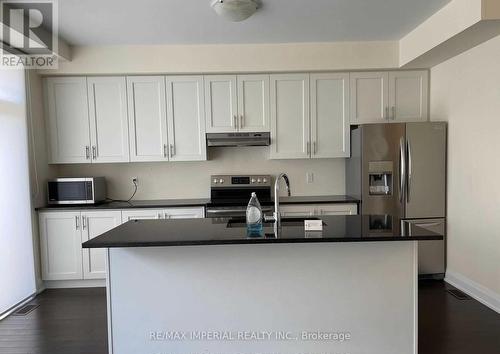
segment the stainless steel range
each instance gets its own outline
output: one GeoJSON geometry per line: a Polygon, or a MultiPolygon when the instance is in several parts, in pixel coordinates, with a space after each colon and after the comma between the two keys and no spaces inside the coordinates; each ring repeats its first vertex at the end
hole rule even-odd
{"type": "Polygon", "coordinates": [[[252,191],[256,193],[264,213],[268,214],[273,212],[273,203],[271,189],[272,177],[269,175],[215,175],[211,177],[211,202],[207,205],[206,212],[206,217],[210,218],[229,217],[244,217],[246,212],[246,208],[251,196],[252,191]]]}

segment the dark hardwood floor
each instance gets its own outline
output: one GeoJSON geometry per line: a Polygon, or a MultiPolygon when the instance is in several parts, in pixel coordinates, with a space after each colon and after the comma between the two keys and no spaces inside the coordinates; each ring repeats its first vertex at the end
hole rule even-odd
{"type": "Polygon", "coordinates": [[[0,354],[107,354],[106,294],[104,288],[87,288],[85,289],[69,289],[47,290],[40,294],[32,303],[36,303],[40,306],[25,316],[10,316],[0,322],[0,354]]]}
{"type": "MultiPolygon", "coordinates": [[[[105,290],[101,288],[96,289],[80,289],[48,290],[39,295],[33,302],[41,305],[26,316],[11,316],[0,322],[0,354],[107,354],[106,303],[105,290]]],[[[419,354],[500,354],[500,315],[474,300],[459,300],[445,291],[452,287],[440,281],[420,282],[419,293],[419,354]]]]}
{"type": "Polygon", "coordinates": [[[421,281],[419,285],[419,354],[500,354],[500,315],[477,301],[472,299],[466,300],[460,300],[445,291],[455,288],[442,281],[421,281]]]}

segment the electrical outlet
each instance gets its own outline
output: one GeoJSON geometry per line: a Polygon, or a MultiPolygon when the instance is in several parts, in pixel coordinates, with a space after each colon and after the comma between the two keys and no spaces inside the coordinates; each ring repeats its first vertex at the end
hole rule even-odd
{"type": "Polygon", "coordinates": [[[308,172],[307,174],[306,172],[306,181],[309,185],[310,184],[314,182],[314,174],[312,172],[308,172]]]}
{"type": "Polygon", "coordinates": [[[132,183],[136,185],[138,185],[138,177],[132,177],[132,183]]]}

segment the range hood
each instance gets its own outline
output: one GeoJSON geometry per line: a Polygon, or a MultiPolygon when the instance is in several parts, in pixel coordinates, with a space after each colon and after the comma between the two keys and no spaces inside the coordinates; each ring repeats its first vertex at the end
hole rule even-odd
{"type": "Polygon", "coordinates": [[[250,132],[248,133],[210,133],[206,134],[207,142],[207,147],[227,147],[250,146],[270,146],[270,132],[256,132],[252,133],[250,132]]]}

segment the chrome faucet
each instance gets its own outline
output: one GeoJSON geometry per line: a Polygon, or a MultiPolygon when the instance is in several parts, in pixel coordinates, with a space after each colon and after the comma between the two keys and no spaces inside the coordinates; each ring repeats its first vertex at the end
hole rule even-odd
{"type": "Polygon", "coordinates": [[[275,209],[273,214],[274,222],[275,222],[274,226],[275,230],[280,228],[281,226],[281,216],[279,208],[279,183],[282,178],[285,182],[288,196],[292,195],[291,194],[290,189],[290,185],[288,176],[284,173],[282,173],[276,178],[274,188],[274,195],[275,209]]]}

